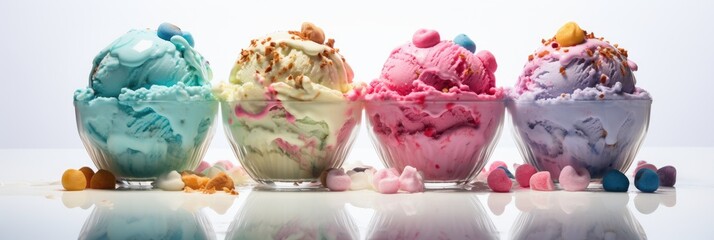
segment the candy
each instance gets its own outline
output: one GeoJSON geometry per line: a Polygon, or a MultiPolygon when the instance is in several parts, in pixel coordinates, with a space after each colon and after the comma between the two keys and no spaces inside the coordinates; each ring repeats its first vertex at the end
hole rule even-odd
{"type": "Polygon", "coordinates": [[[85,167],[80,168],[79,171],[81,171],[84,175],[86,179],[86,188],[88,188],[90,187],[90,183],[92,176],[93,178],[94,172],[91,168],[85,166],[85,167]]]}
{"type": "Polygon", "coordinates": [[[373,178],[373,185],[378,192],[388,194],[394,193],[398,192],[400,185],[399,178],[396,169],[392,168],[388,169],[381,169],[376,172],[373,178]]]}
{"type": "Polygon", "coordinates": [[[327,187],[329,189],[332,191],[344,191],[350,188],[351,184],[351,178],[345,173],[343,169],[339,168],[337,169],[333,169],[328,172],[326,177],[327,187]]]}
{"type": "Polygon", "coordinates": [[[213,167],[214,166],[218,166],[222,167],[223,170],[227,171],[231,170],[234,166],[233,163],[228,160],[221,160],[214,163],[213,167]]]}
{"type": "Polygon", "coordinates": [[[656,171],[659,176],[661,186],[668,187],[672,187],[675,185],[676,181],[676,176],[677,172],[675,167],[667,165],[663,167],[656,171]]]}
{"type": "Polygon", "coordinates": [[[90,187],[93,189],[115,189],[116,185],[116,179],[114,175],[110,172],[106,170],[102,169],[101,169],[96,172],[92,178],[90,183],[90,187]]]}
{"type": "Polygon", "coordinates": [[[167,191],[182,191],[185,186],[185,185],[180,174],[176,171],[172,171],[158,179],[156,183],[156,186],[160,189],[167,191]]]}
{"type": "Polygon", "coordinates": [[[500,167],[502,167],[507,168],[507,164],[505,162],[501,161],[494,161],[489,167],[489,172],[491,172],[500,167]]]}
{"type": "Polygon", "coordinates": [[[507,167],[503,166],[500,166],[496,169],[501,169],[505,172],[508,177],[509,178],[513,179],[515,178],[513,174],[509,171],[507,167]]]}
{"type": "Polygon", "coordinates": [[[421,48],[428,48],[434,46],[440,42],[440,36],[438,32],[434,30],[423,29],[419,29],[414,33],[412,41],[415,46],[421,48]]]}
{"type": "Polygon", "coordinates": [[[640,161],[640,162],[633,172],[633,176],[635,176],[639,170],[644,169],[649,169],[656,172],[657,170],[657,168],[652,164],[647,163],[643,161],[640,161]]]}
{"type": "Polygon", "coordinates": [[[453,41],[455,44],[459,45],[473,53],[474,53],[476,49],[476,45],[467,35],[463,34],[460,34],[456,36],[453,41]]]}
{"type": "Polygon", "coordinates": [[[223,172],[220,172],[214,177],[208,181],[205,187],[205,190],[211,191],[212,190],[221,190],[228,189],[230,190],[235,188],[232,179],[227,175],[223,172]]]}
{"type": "Polygon", "coordinates": [[[65,190],[70,191],[78,191],[83,190],[87,187],[86,179],[85,175],[81,171],[73,169],[68,169],[63,173],[62,178],[62,185],[65,190]]]}
{"type": "Polygon", "coordinates": [[[584,168],[580,168],[576,169],[569,165],[563,168],[559,176],[559,183],[562,188],[567,191],[581,191],[586,189],[590,182],[590,175],[588,170],[584,168]]]}
{"type": "Polygon", "coordinates": [[[544,191],[551,191],[555,190],[555,187],[553,182],[551,178],[551,175],[549,171],[542,171],[536,173],[532,175],[529,181],[530,188],[533,190],[544,191]]]}
{"type": "Polygon", "coordinates": [[[516,173],[515,177],[517,182],[518,182],[521,187],[530,187],[530,182],[529,184],[531,177],[538,171],[532,165],[528,164],[523,164],[516,168],[516,173]]]}
{"type": "Polygon", "coordinates": [[[198,173],[202,172],[206,169],[212,166],[207,162],[205,161],[201,161],[198,166],[194,171],[194,172],[198,173]]]}
{"type": "Polygon", "coordinates": [[[487,184],[492,191],[497,192],[509,192],[512,186],[512,183],[507,173],[503,168],[500,167],[495,170],[489,173],[487,180],[487,184]]]}
{"type": "Polygon", "coordinates": [[[367,172],[351,172],[353,173],[347,172],[350,177],[351,181],[350,190],[357,190],[368,189],[372,188],[371,177],[371,173],[367,172]]]}
{"type": "Polygon", "coordinates": [[[304,22],[301,27],[301,33],[302,33],[304,37],[308,38],[310,40],[319,44],[323,44],[325,40],[325,36],[323,30],[315,25],[313,24],[308,22],[304,22]]]}
{"type": "Polygon", "coordinates": [[[195,42],[193,37],[191,33],[186,31],[185,30],[182,34],[182,37],[188,42],[191,47],[193,47],[195,46],[195,42]]]}
{"type": "Polygon", "coordinates": [[[205,187],[210,180],[209,178],[203,177],[193,174],[182,174],[182,180],[185,184],[185,188],[196,189],[200,189],[205,187]]]}
{"type": "Polygon", "coordinates": [[[568,22],[558,30],[555,37],[558,44],[562,47],[568,47],[577,45],[585,41],[585,32],[581,29],[577,23],[573,22],[568,22]]]}
{"type": "Polygon", "coordinates": [[[643,192],[650,193],[655,192],[659,187],[660,183],[659,176],[656,172],[651,170],[652,169],[643,168],[636,173],[634,183],[636,188],[643,192]]]}
{"type": "Polygon", "coordinates": [[[603,174],[602,185],[604,190],[610,192],[627,192],[629,187],[630,183],[628,179],[623,173],[619,171],[614,169],[609,169],[611,170],[606,171],[604,175],[603,174]]]}
{"type": "Polygon", "coordinates": [[[424,192],[424,184],[423,179],[421,175],[416,168],[410,166],[406,166],[403,170],[399,178],[400,186],[400,190],[402,190],[411,193],[420,192],[424,192]]]}
{"type": "Polygon", "coordinates": [[[157,32],[157,36],[162,39],[168,41],[170,41],[171,37],[176,36],[174,35],[182,36],[182,32],[180,28],[170,23],[162,23],[158,28],[157,32]]]}

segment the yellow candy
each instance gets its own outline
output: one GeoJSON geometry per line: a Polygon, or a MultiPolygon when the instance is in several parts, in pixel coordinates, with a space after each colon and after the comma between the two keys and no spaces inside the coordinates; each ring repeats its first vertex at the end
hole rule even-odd
{"type": "Polygon", "coordinates": [[[62,181],[61,181],[64,188],[69,191],[78,191],[83,190],[85,189],[87,184],[85,176],[81,171],[73,169],[68,169],[63,173],[62,177],[62,181]]]}
{"type": "Polygon", "coordinates": [[[560,28],[556,34],[556,42],[562,47],[568,47],[577,45],[585,41],[585,32],[581,29],[577,23],[573,22],[568,22],[560,28]]]}

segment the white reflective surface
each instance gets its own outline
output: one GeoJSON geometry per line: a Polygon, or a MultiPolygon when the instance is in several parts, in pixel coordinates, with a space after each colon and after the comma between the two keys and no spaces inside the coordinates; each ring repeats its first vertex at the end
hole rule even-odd
{"type": "MultiPolygon", "coordinates": [[[[384,195],[369,191],[296,193],[283,193],[255,191],[250,188],[241,188],[238,197],[221,193],[210,195],[194,193],[151,191],[113,191],[87,190],[79,192],[65,192],[57,182],[45,181],[48,176],[59,178],[63,169],[87,164],[79,151],[46,150],[41,153],[2,151],[4,157],[22,159],[14,168],[3,168],[0,177],[0,239],[122,239],[126,238],[183,239],[244,239],[266,238],[291,239],[542,239],[706,239],[714,234],[708,219],[714,212],[709,203],[714,202],[714,183],[706,173],[712,170],[714,149],[644,149],[642,155],[649,159],[668,158],[678,168],[680,177],[675,188],[663,188],[653,194],[640,193],[632,185],[628,193],[603,193],[594,186],[586,192],[539,192],[520,188],[510,193],[491,193],[482,185],[469,192],[431,192],[416,194],[384,195]],[[56,162],[65,157],[78,157],[65,166],[56,162]],[[40,163],[47,163],[44,168],[35,167],[40,163]]],[[[496,160],[511,157],[511,150],[496,152],[496,160]]],[[[665,164],[650,160],[658,166],[665,164]]]]}

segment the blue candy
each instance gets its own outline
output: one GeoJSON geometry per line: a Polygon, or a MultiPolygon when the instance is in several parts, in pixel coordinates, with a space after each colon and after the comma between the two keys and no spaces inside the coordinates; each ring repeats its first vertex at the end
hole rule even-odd
{"type": "Polygon", "coordinates": [[[642,168],[636,173],[634,183],[636,188],[643,192],[647,193],[651,193],[656,191],[660,185],[660,181],[659,176],[654,170],[642,168]]]}
{"type": "Polygon", "coordinates": [[[167,41],[169,41],[172,37],[176,35],[181,36],[183,35],[181,29],[178,27],[172,24],[168,23],[162,23],[158,28],[157,33],[158,37],[167,41]]]}
{"type": "Polygon", "coordinates": [[[508,177],[512,179],[514,179],[515,178],[513,174],[504,166],[499,166],[498,169],[503,169],[508,177]]]}
{"type": "Polygon", "coordinates": [[[460,34],[456,36],[453,41],[455,44],[459,45],[473,53],[474,53],[476,49],[476,45],[467,35],[463,34],[460,34]]]}
{"type": "Polygon", "coordinates": [[[184,39],[188,42],[191,47],[194,47],[194,40],[190,32],[184,31],[182,36],[183,36],[184,39]]]}
{"type": "Polygon", "coordinates": [[[627,192],[629,187],[630,183],[628,179],[623,173],[619,171],[614,169],[609,169],[604,175],[602,181],[602,185],[604,190],[610,192],[627,192]]]}

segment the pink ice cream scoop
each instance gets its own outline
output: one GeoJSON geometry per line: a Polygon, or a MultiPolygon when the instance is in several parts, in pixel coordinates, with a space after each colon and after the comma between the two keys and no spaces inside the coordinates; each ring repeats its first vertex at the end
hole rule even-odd
{"type": "Polygon", "coordinates": [[[393,50],[385,63],[379,78],[372,81],[365,94],[365,106],[373,139],[383,161],[389,167],[393,167],[401,171],[407,166],[413,166],[421,171],[428,189],[430,183],[466,183],[473,179],[487,161],[501,128],[504,113],[503,90],[495,87],[494,73],[497,67],[495,57],[488,51],[481,51],[475,54],[475,44],[465,35],[459,35],[452,41],[442,41],[437,31],[421,29],[414,34],[412,41],[393,50]]]}

